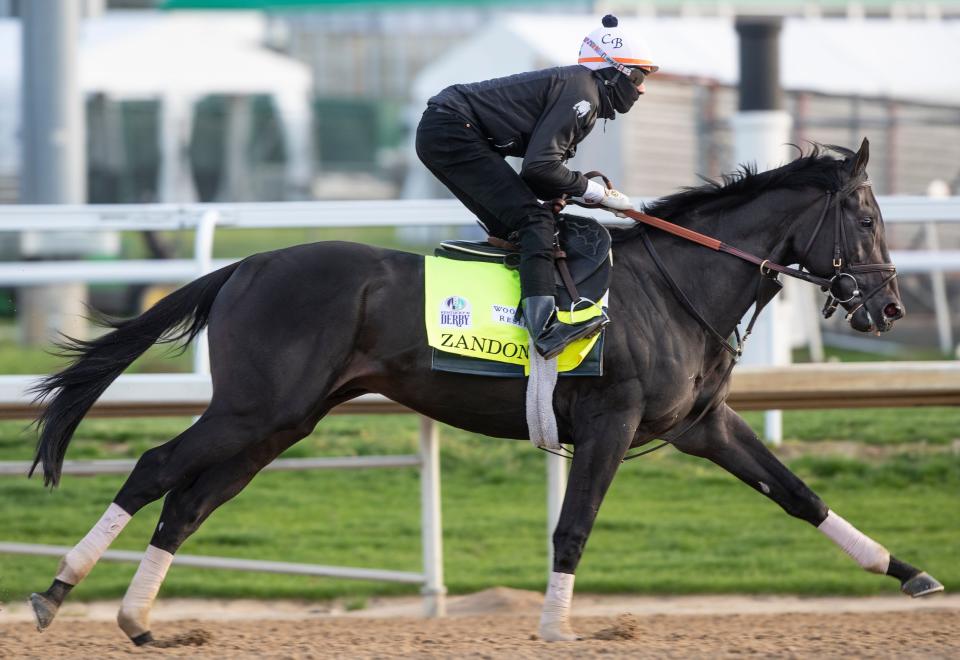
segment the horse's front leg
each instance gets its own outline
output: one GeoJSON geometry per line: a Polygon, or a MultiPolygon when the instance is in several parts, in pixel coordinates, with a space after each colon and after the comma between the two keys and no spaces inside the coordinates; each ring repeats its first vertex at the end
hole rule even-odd
{"type": "Polygon", "coordinates": [[[892,556],[887,549],[860,531],[825,505],[820,498],[772,454],[741,417],[726,405],[706,418],[688,434],[674,443],[677,448],[686,453],[707,458],[780,505],[787,513],[810,523],[835,543],[867,571],[892,576],[900,581],[902,592],[915,598],[941,591],[944,586],[924,572],[892,556]]]}
{"type": "Polygon", "coordinates": [[[636,415],[613,414],[598,422],[594,420],[574,430],[575,448],[564,501],[558,523],[553,534],[554,562],[545,598],[539,629],[540,637],[547,641],[572,641],[580,638],[572,630],[569,621],[575,571],[604,496],[630,444],[639,421],[636,415]]]}

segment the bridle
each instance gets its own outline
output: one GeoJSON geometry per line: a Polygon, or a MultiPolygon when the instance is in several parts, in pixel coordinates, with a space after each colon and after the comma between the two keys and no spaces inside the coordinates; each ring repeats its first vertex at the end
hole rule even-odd
{"type": "Polygon", "coordinates": [[[825,193],[826,198],[813,232],[806,244],[799,260],[801,264],[805,262],[824,225],[831,207],[835,209],[834,218],[834,242],[832,256],[833,275],[828,278],[818,276],[804,269],[785,266],[737,248],[712,237],[647,214],[631,210],[616,212],[641,224],[648,225],[687,240],[736,257],[759,266],[762,276],[769,277],[773,273],[779,273],[817,285],[828,294],[823,310],[824,317],[829,318],[835,312],[838,305],[849,305],[847,317],[848,322],[862,307],[867,314],[871,324],[876,325],[864,304],[879,292],[897,276],[895,265],[891,263],[852,264],[847,257],[848,249],[843,220],[842,204],[847,195],[863,186],[870,186],[867,181],[844,192],[829,191],[825,193]],[[871,272],[887,272],[891,273],[879,285],[864,295],[857,275],[871,272]],[[842,289],[843,281],[853,282],[853,290],[847,296],[842,289]]]}
{"type": "MultiPolygon", "coordinates": [[[[863,308],[872,327],[877,325],[865,306],[866,302],[890,283],[897,275],[894,263],[852,264],[844,255],[848,253],[846,235],[843,221],[842,204],[845,196],[828,190],[826,200],[812,235],[806,244],[799,260],[800,264],[805,262],[813,245],[821,230],[831,205],[836,208],[834,227],[834,244],[832,256],[832,264],[835,274],[828,280],[819,277],[819,282],[813,279],[801,278],[819,284],[828,295],[822,311],[824,318],[830,318],[836,310],[838,305],[856,305],[848,311],[848,322],[856,312],[863,308]],[[891,273],[880,284],[865,295],[856,275],[871,272],[887,272],[891,273]],[[845,278],[852,281],[853,287],[849,295],[844,298],[841,286],[845,278]]],[[[852,190],[871,184],[863,182],[852,190]]]]}
{"type": "MultiPolygon", "coordinates": [[[[653,261],[680,303],[718,343],[725,350],[733,356],[713,395],[692,422],[669,438],[662,438],[662,444],[623,457],[622,461],[634,459],[657,450],[676,441],[695,427],[724,397],[725,386],[761,311],[783,286],[776,277],[778,273],[818,285],[828,296],[822,312],[825,318],[832,316],[838,305],[851,305],[846,318],[849,322],[857,311],[863,308],[872,327],[876,325],[864,304],[897,276],[896,267],[891,263],[852,264],[847,257],[848,249],[844,227],[842,205],[847,196],[863,186],[870,186],[869,182],[861,182],[842,191],[827,191],[825,201],[812,234],[806,243],[799,261],[800,268],[784,266],[727,244],[717,239],[648,214],[630,210],[615,212],[642,225],[651,226],[684,239],[736,257],[759,266],[761,277],[758,284],[753,313],[742,339],[738,327],[735,331],[737,342],[733,345],[711,325],[693,304],[669,272],[657,253],[646,231],[642,231],[642,238],[653,261]],[[835,209],[834,218],[834,242],[832,254],[833,275],[828,278],[818,276],[804,269],[803,265],[823,227],[831,207],[835,209]],[[864,295],[857,275],[872,272],[890,272],[883,282],[864,295]],[[853,290],[846,298],[841,288],[845,279],[853,283],[853,290]]],[[[597,172],[585,173],[586,178],[601,177],[608,189],[613,187],[607,177],[597,172]]],[[[558,213],[567,200],[555,200],[555,209],[558,213]]],[[[599,205],[575,201],[576,204],[591,208],[603,208],[599,205]]]]}

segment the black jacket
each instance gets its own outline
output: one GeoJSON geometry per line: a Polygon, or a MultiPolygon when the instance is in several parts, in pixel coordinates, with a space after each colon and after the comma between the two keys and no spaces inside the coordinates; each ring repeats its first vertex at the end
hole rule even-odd
{"type": "Polygon", "coordinates": [[[586,191],[587,180],[581,173],[567,169],[563,163],[575,154],[577,145],[591,132],[598,115],[612,119],[613,113],[603,88],[602,79],[580,64],[518,74],[475,83],[451,85],[430,99],[427,105],[435,105],[455,113],[474,124],[500,155],[524,157],[521,177],[541,199],[548,199],[564,193],[579,197],[586,191]]]}

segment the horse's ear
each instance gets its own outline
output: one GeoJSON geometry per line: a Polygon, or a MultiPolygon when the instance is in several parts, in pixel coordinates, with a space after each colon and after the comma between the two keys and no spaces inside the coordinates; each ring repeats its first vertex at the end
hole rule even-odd
{"type": "Polygon", "coordinates": [[[862,142],[860,147],[853,160],[853,166],[850,174],[855,177],[864,173],[869,159],[869,140],[865,137],[862,142]]]}

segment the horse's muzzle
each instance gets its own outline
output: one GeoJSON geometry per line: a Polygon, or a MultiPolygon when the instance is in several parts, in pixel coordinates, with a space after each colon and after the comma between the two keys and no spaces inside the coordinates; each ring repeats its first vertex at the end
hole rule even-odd
{"type": "Polygon", "coordinates": [[[896,321],[904,316],[904,311],[902,306],[896,302],[891,302],[883,307],[883,315],[884,319],[890,322],[896,321]]]}
{"type": "Polygon", "coordinates": [[[892,329],[895,321],[903,317],[906,313],[901,303],[895,299],[889,298],[876,302],[869,300],[853,307],[848,314],[848,320],[852,328],[861,332],[872,332],[885,333],[892,329]]]}

